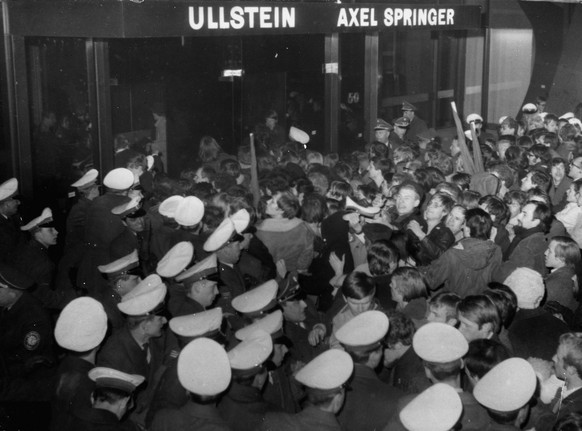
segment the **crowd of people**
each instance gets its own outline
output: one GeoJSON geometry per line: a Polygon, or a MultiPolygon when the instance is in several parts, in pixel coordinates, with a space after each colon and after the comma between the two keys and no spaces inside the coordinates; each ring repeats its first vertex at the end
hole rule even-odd
{"type": "Polygon", "coordinates": [[[258,133],[252,145],[241,145],[236,155],[226,154],[209,135],[200,141],[197,164],[182,171],[177,179],[166,174],[159,154],[146,155],[120,140],[116,143],[115,168],[101,176],[94,168],[81,173],[72,185],[76,201],[66,216],[66,232],[57,232],[58,213],[46,207],[30,220],[20,219],[18,182],[14,177],[0,184],[0,428],[8,430],[348,430],[582,430],[582,331],[579,282],[582,270],[582,122],[571,113],[559,116],[545,112],[545,100],[523,106],[518,118],[502,117],[496,130],[484,130],[482,116],[473,113],[465,118],[468,132],[454,139],[449,149],[405,101],[400,119],[375,121],[375,141],[348,155],[310,151],[308,134],[292,126],[288,134],[258,133]],[[48,250],[59,242],[65,244],[57,260],[48,250]]]}

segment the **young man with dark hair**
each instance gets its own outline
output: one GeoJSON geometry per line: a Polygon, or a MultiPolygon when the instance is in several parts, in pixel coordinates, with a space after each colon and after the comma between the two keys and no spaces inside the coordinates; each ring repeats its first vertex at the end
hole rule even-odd
{"type": "Polygon", "coordinates": [[[469,295],[462,299],[457,306],[459,325],[459,330],[467,340],[469,342],[479,339],[491,339],[496,336],[500,328],[501,324],[499,313],[497,308],[493,302],[485,295],[469,295]]]}
{"type": "Polygon", "coordinates": [[[517,268],[522,267],[530,268],[538,272],[544,277],[547,272],[544,254],[547,246],[545,235],[551,224],[552,216],[550,209],[546,204],[536,201],[529,201],[522,209],[521,213],[517,216],[518,223],[521,229],[516,229],[516,235],[510,245],[504,258],[504,262],[495,277],[495,281],[503,282],[503,280],[517,268]]]}
{"type": "Polygon", "coordinates": [[[428,266],[422,267],[421,271],[425,274],[432,290],[436,290],[443,284],[445,289],[463,297],[469,294],[477,294],[483,291],[492,279],[501,262],[501,249],[489,240],[492,224],[491,217],[483,210],[479,208],[466,211],[465,238],[460,241],[456,245],[445,252],[428,266]]]}

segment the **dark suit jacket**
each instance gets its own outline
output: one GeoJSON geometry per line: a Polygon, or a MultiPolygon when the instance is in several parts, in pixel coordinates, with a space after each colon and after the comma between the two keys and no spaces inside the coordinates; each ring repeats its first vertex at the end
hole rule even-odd
{"type": "Polygon", "coordinates": [[[266,431],[341,431],[341,428],[336,417],[331,413],[323,411],[314,407],[308,406],[302,411],[296,414],[278,413],[273,413],[267,414],[265,420],[259,430],[266,431]]]}
{"type": "Polygon", "coordinates": [[[537,308],[532,310],[522,309],[517,311],[512,323],[508,329],[509,338],[513,347],[515,356],[526,359],[533,357],[551,361],[558,347],[559,336],[564,333],[569,331],[568,327],[565,323],[541,308],[537,308]]]}
{"type": "Polygon", "coordinates": [[[115,333],[108,339],[99,352],[97,358],[97,365],[112,368],[130,374],[135,374],[143,376],[147,379],[137,390],[136,406],[135,411],[138,413],[146,411],[149,407],[150,401],[161,372],[163,372],[163,365],[165,350],[165,336],[149,340],[149,348],[151,355],[151,359],[149,363],[147,361],[147,351],[141,348],[132,336],[128,328],[125,327],[115,333]]]}
{"type": "Polygon", "coordinates": [[[219,411],[221,415],[231,428],[235,431],[255,431],[262,423],[267,412],[278,412],[282,410],[274,405],[266,402],[258,389],[250,386],[244,386],[233,380],[228,391],[222,398],[218,406],[219,411]]]}
{"type": "Polygon", "coordinates": [[[346,395],[346,399],[343,407],[338,416],[338,420],[343,430],[347,431],[351,430],[372,431],[381,429],[395,412],[398,399],[405,394],[395,387],[386,384],[379,380],[375,372],[365,365],[355,364],[354,375],[350,384],[351,389],[346,395]]]}
{"type": "Polygon", "coordinates": [[[162,410],[155,416],[149,431],[189,431],[193,430],[216,431],[230,431],[231,429],[225,421],[223,420],[215,406],[210,404],[205,405],[189,402],[179,409],[166,409],[162,410]]]}
{"type": "Polygon", "coordinates": [[[1,215],[0,216],[0,262],[9,263],[13,261],[14,253],[19,245],[25,241],[25,236],[20,229],[20,220],[16,217],[7,218],[1,215]]]}
{"type": "Polygon", "coordinates": [[[74,355],[68,355],[63,360],[59,366],[57,377],[57,388],[55,396],[51,404],[51,430],[58,431],[69,429],[75,413],[83,409],[87,409],[91,408],[91,395],[95,387],[95,383],[88,377],[88,373],[95,365],[74,355]]]}

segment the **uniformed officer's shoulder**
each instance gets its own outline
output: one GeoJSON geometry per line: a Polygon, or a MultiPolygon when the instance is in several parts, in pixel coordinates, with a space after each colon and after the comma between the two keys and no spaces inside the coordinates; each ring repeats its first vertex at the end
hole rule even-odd
{"type": "Polygon", "coordinates": [[[287,413],[281,412],[268,412],[264,417],[259,430],[262,431],[280,431],[297,429],[299,428],[293,427],[295,415],[287,413]]]}

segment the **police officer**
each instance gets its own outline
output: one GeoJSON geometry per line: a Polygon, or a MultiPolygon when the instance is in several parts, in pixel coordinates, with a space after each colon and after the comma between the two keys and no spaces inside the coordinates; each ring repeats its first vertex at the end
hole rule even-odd
{"type": "Polygon", "coordinates": [[[111,262],[110,247],[113,240],[123,232],[124,226],[121,219],[117,216],[111,213],[112,209],[129,201],[128,194],[134,183],[134,175],[130,170],[123,168],[118,168],[109,172],[103,180],[106,190],[105,194],[93,200],[87,212],[85,223],[84,239],[86,250],[80,265],[77,279],[79,288],[86,290],[91,293],[99,287],[95,285],[95,281],[101,278],[96,266],[111,262]]]}
{"type": "Polygon", "coordinates": [[[144,377],[140,375],[133,375],[105,367],[96,367],[89,372],[89,378],[94,381],[96,386],[91,398],[92,407],[78,411],[70,428],[63,430],[68,431],[80,430],[89,431],[137,431],[141,429],[136,424],[129,420],[123,420],[127,413],[133,406],[133,395],[135,391],[144,381],[144,377]]]}
{"type": "Polygon", "coordinates": [[[228,352],[229,359],[232,372],[232,382],[228,391],[221,400],[218,407],[222,416],[234,431],[253,431],[258,428],[267,412],[281,411],[280,407],[276,406],[265,401],[262,395],[262,390],[267,380],[268,376],[264,363],[271,354],[273,347],[271,336],[263,331],[257,330],[228,352]]]}
{"type": "Polygon", "coordinates": [[[118,305],[121,301],[122,297],[135,288],[141,281],[141,272],[139,268],[139,260],[137,250],[133,250],[129,254],[107,264],[99,266],[98,268],[104,279],[105,286],[96,290],[91,296],[102,304],[107,314],[112,331],[116,331],[124,327],[125,323],[125,319],[122,312],[119,310],[118,305]]]}
{"type": "Polygon", "coordinates": [[[0,390],[0,400],[47,401],[53,396],[53,385],[52,378],[56,369],[51,320],[49,314],[42,306],[39,300],[33,296],[29,291],[33,285],[33,280],[24,274],[4,264],[0,264],[0,326],[2,330],[0,334],[0,361],[3,365],[1,369],[5,374],[0,377],[3,384],[0,390]]]}
{"type": "Polygon", "coordinates": [[[108,367],[128,373],[146,376],[147,383],[137,395],[136,402],[136,409],[131,416],[138,423],[143,424],[155,388],[164,369],[164,365],[171,353],[167,349],[164,327],[167,322],[166,318],[158,314],[163,312],[163,302],[167,292],[166,286],[158,275],[154,274],[145,278],[131,291],[122,297],[118,307],[126,316],[126,325],[110,337],[100,351],[97,360],[97,365],[108,367]]]}
{"type": "Polygon", "coordinates": [[[174,278],[183,285],[183,291],[175,291],[175,295],[171,297],[169,305],[170,312],[174,317],[189,314],[201,312],[212,307],[219,292],[217,286],[217,259],[215,253],[211,255],[187,269],[174,278]]]}
{"type": "Polygon", "coordinates": [[[351,358],[346,352],[336,349],[331,349],[316,357],[297,373],[296,379],[306,387],[308,406],[297,414],[279,413],[268,413],[261,427],[263,431],[303,430],[307,431],[334,430],[342,430],[336,417],[344,403],[346,394],[344,385],[353,373],[353,363],[351,358]]]}
{"type": "Polygon", "coordinates": [[[231,429],[221,416],[216,405],[221,395],[228,387],[231,381],[231,369],[227,354],[223,347],[215,341],[205,337],[192,340],[180,353],[177,364],[177,370],[179,381],[183,387],[189,394],[189,401],[179,409],[163,409],[157,413],[150,428],[151,431],[162,431],[167,430],[182,431],[203,429],[222,430],[227,431],[231,429]]]}
{"type": "Polygon", "coordinates": [[[97,352],[105,336],[107,329],[107,316],[102,305],[94,299],[87,297],[82,297],[71,301],[62,311],[56,323],[54,334],[58,344],[69,352],[59,365],[57,376],[57,383],[55,396],[52,401],[51,430],[58,431],[69,428],[75,411],[91,408],[91,395],[95,387],[94,381],[89,378],[88,373],[94,367],[97,352]]]}
{"type": "Polygon", "coordinates": [[[14,265],[17,269],[30,275],[36,283],[36,287],[31,293],[39,299],[44,307],[55,310],[60,309],[76,296],[71,286],[60,286],[55,290],[54,282],[56,266],[48,254],[48,248],[57,244],[58,231],[56,230],[51,209],[46,207],[41,214],[22,227],[21,230],[30,233],[29,241],[17,249],[14,265]]]}
{"type": "Polygon", "coordinates": [[[384,426],[395,412],[396,401],[404,394],[399,390],[382,382],[374,371],[382,361],[383,348],[382,342],[388,330],[389,322],[388,317],[383,312],[372,310],[360,314],[337,330],[336,336],[341,345],[351,357],[354,362],[354,376],[350,384],[351,388],[343,408],[338,416],[338,420],[344,430],[377,430],[384,426]]]}
{"type": "Polygon", "coordinates": [[[16,178],[12,178],[0,184],[0,262],[10,263],[14,257],[14,253],[20,243],[24,241],[24,236],[20,230],[21,223],[18,214],[18,209],[20,202],[16,197],[18,189],[18,182],[16,178]]]}
{"type": "MultiPolygon", "coordinates": [[[[169,326],[172,332],[177,338],[178,348],[181,350],[191,341],[195,339],[205,337],[213,340],[224,346],[225,344],[225,337],[223,331],[223,314],[221,309],[219,307],[206,311],[172,318],[169,322],[169,326]]],[[[150,425],[157,412],[163,409],[174,408],[179,408],[185,405],[188,401],[188,397],[187,393],[179,382],[177,370],[177,354],[169,360],[166,368],[155,391],[149,411],[147,416],[146,425],[150,425]]]]}

